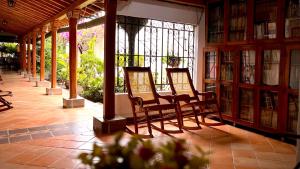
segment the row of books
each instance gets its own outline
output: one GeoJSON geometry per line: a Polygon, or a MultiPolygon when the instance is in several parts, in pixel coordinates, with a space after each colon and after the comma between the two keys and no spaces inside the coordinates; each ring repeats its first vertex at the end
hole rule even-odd
{"type": "Polygon", "coordinates": [[[232,41],[236,41],[234,40],[241,41],[246,40],[246,31],[242,32],[230,32],[229,36],[229,40],[232,41]]]}
{"type": "Polygon", "coordinates": [[[277,111],[268,109],[262,109],[261,114],[261,122],[262,126],[268,127],[276,129],[277,127],[277,123],[278,115],[277,111]]]}
{"type": "Polygon", "coordinates": [[[244,15],[245,17],[247,9],[246,8],[246,1],[243,2],[238,3],[234,4],[233,4],[229,7],[231,7],[231,13],[230,11],[231,17],[234,17],[244,15]]]}
{"type": "Polygon", "coordinates": [[[224,33],[222,32],[209,32],[208,37],[208,41],[211,42],[222,42],[224,39],[224,33]]]}
{"type": "Polygon", "coordinates": [[[294,89],[298,89],[299,88],[300,74],[300,65],[293,66],[293,64],[291,65],[290,74],[290,79],[289,86],[294,89]]]}
{"type": "Polygon", "coordinates": [[[300,2],[298,1],[293,0],[289,0],[288,6],[287,9],[287,16],[288,18],[292,17],[290,18],[296,17],[300,17],[300,2]]]}
{"type": "Polygon", "coordinates": [[[231,64],[224,64],[226,65],[221,65],[221,80],[233,80],[233,65],[231,64]]]}
{"type": "Polygon", "coordinates": [[[255,24],[255,39],[272,39],[276,38],[276,22],[262,22],[264,23],[255,24]]]}
{"type": "Polygon", "coordinates": [[[230,31],[245,31],[247,23],[247,20],[246,16],[238,16],[240,17],[235,17],[230,19],[230,26],[229,24],[230,31]]]}
{"type": "Polygon", "coordinates": [[[255,21],[257,22],[274,21],[276,20],[277,14],[277,5],[275,0],[274,2],[268,3],[270,2],[256,4],[255,9],[255,21]]]}

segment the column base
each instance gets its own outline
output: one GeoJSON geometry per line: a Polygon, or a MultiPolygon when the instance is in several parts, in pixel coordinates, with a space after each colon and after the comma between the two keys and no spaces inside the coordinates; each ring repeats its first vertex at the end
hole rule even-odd
{"type": "Polygon", "coordinates": [[[22,76],[23,76],[28,72],[24,71],[21,71],[18,73],[22,76]]]}
{"type": "Polygon", "coordinates": [[[29,77],[29,81],[31,82],[35,82],[39,81],[39,78],[37,77],[29,77]]]}
{"type": "Polygon", "coordinates": [[[93,129],[96,135],[107,134],[115,133],[116,132],[121,131],[125,131],[126,125],[126,120],[125,118],[120,116],[116,116],[114,119],[108,120],[104,120],[103,117],[95,117],[94,115],[93,120],[93,129]]]}
{"type": "Polygon", "coordinates": [[[84,107],[85,103],[85,100],[81,98],[69,99],[63,98],[63,108],[75,108],[84,107]]]}
{"type": "Polygon", "coordinates": [[[24,78],[28,78],[32,77],[32,74],[28,73],[30,74],[26,73],[24,74],[24,78]]]}
{"type": "Polygon", "coordinates": [[[49,95],[62,95],[62,89],[60,88],[46,88],[46,94],[49,95]]]}
{"type": "Polygon", "coordinates": [[[36,87],[46,87],[50,88],[51,83],[48,81],[36,81],[36,87]]]}

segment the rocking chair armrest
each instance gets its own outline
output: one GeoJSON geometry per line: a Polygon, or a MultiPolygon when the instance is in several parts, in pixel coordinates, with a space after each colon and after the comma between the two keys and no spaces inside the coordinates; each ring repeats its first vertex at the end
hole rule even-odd
{"type": "Polygon", "coordinates": [[[188,94],[182,94],[180,95],[176,95],[175,98],[175,102],[184,101],[185,103],[189,103],[191,98],[188,94]]]}
{"type": "Polygon", "coordinates": [[[197,95],[200,95],[205,97],[206,99],[211,98],[216,98],[216,93],[214,92],[202,92],[196,91],[197,95]]]}
{"type": "Polygon", "coordinates": [[[175,98],[175,96],[173,95],[163,95],[157,94],[157,97],[160,98],[167,100],[169,103],[173,103],[175,98]]]}
{"type": "Polygon", "coordinates": [[[135,103],[133,104],[137,105],[141,107],[143,107],[143,103],[144,105],[143,101],[144,102],[142,98],[140,97],[132,97],[131,100],[135,103]]]}

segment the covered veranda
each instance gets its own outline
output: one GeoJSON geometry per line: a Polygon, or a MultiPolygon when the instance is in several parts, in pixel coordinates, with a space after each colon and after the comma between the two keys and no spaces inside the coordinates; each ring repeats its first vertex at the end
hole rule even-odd
{"type": "MultiPolygon", "coordinates": [[[[50,13],[37,17],[24,15],[25,19],[23,25],[16,25],[1,27],[6,32],[10,32],[18,35],[21,49],[20,55],[21,75],[17,72],[5,71],[1,74],[3,81],[0,89],[13,91],[13,97],[6,98],[13,103],[14,108],[0,112],[0,168],[84,168],[76,158],[79,152],[91,150],[94,142],[104,145],[111,142],[113,137],[109,134],[102,134],[95,136],[93,122],[95,116],[101,122],[112,121],[119,118],[116,111],[114,86],[115,52],[115,28],[118,0],[98,1],[83,0],[71,1],[54,1],[41,1],[37,4],[20,1],[15,2],[23,4],[25,9],[44,13],[39,8],[43,7],[50,13]],[[105,25],[105,56],[104,104],[94,103],[77,96],[77,80],[76,75],[77,53],[76,33],[77,21],[81,10],[87,11],[86,15],[91,15],[96,11],[105,10],[106,14],[105,25]],[[69,24],[70,42],[70,91],[59,88],[56,83],[56,48],[55,39],[58,28],[69,24]],[[52,73],[50,82],[44,80],[43,47],[46,32],[51,33],[52,43],[52,73]],[[36,66],[36,55],[29,52],[31,46],[25,44],[32,44],[32,50],[36,51],[36,39],[41,40],[41,70],[37,73],[36,66]],[[36,21],[30,24],[31,19],[36,21]],[[52,6],[55,10],[51,11],[52,6]]],[[[199,130],[187,131],[177,134],[166,134],[155,131],[153,141],[157,143],[174,137],[186,139],[190,144],[199,145],[207,151],[211,151],[209,169],[231,168],[242,169],[256,168],[283,169],[293,168],[295,164],[295,146],[249,131],[229,125],[214,127],[203,127],[199,130]]],[[[184,0],[186,1],[170,1],[164,5],[171,3],[190,5],[198,7],[204,6],[202,1],[184,0]]],[[[9,22],[17,22],[8,12],[6,1],[1,1],[1,6],[7,11],[0,16],[6,17],[9,22]]],[[[131,137],[127,133],[126,138],[131,137]]],[[[200,62],[197,66],[201,66],[200,62]]]]}
{"type": "MultiPolygon", "coordinates": [[[[63,109],[61,105],[61,101],[63,96],[68,96],[69,92],[63,89],[63,95],[49,96],[45,95],[43,88],[33,87],[35,82],[29,82],[15,72],[6,72],[2,75],[5,82],[1,85],[1,90],[10,90],[14,91],[14,97],[8,98],[13,104],[14,108],[0,113],[0,164],[1,168],[13,169],[34,168],[84,168],[77,159],[77,155],[81,152],[91,151],[94,142],[103,145],[113,141],[112,135],[103,135],[95,136],[93,130],[93,116],[98,115],[102,113],[102,105],[85,100],[85,108],[63,109]]],[[[202,126],[202,129],[167,135],[154,130],[154,137],[152,140],[157,143],[174,137],[186,139],[190,145],[200,145],[204,150],[211,151],[210,157],[210,169],[259,169],[290,169],[294,167],[295,161],[295,146],[249,131],[234,127],[230,125],[210,127],[202,126]]],[[[126,134],[125,138],[129,138],[130,134],[126,134]]],[[[147,132],[146,127],[142,132],[147,132]]],[[[189,123],[194,124],[191,120],[189,123]]]]}

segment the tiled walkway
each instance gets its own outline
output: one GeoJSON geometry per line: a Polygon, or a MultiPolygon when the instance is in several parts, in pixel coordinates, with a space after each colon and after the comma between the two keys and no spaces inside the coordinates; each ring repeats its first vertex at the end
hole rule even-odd
{"type": "MultiPolygon", "coordinates": [[[[102,105],[93,103],[87,101],[85,108],[67,109],[62,108],[62,96],[49,96],[45,95],[45,88],[41,87],[33,87],[34,83],[28,81],[15,73],[3,74],[4,83],[0,85],[0,90],[11,90],[15,96],[8,98],[13,104],[14,108],[6,111],[0,112],[0,169],[21,169],[28,168],[32,169],[47,168],[84,168],[76,158],[79,152],[90,150],[94,142],[103,145],[112,141],[112,136],[102,136],[96,139],[92,130],[92,117],[95,115],[101,116],[102,105]]],[[[192,145],[198,145],[206,150],[211,151],[210,157],[210,169],[292,169],[295,164],[295,147],[291,145],[256,134],[252,132],[239,129],[232,126],[227,125],[216,127],[203,127],[199,130],[184,131],[184,133],[172,134],[174,137],[186,139],[192,145]]],[[[159,143],[163,140],[170,139],[170,136],[165,135],[156,131],[154,141],[159,143]]],[[[67,91],[64,91],[64,97],[68,96],[67,91]]],[[[130,137],[127,133],[126,137],[130,137]]]]}

